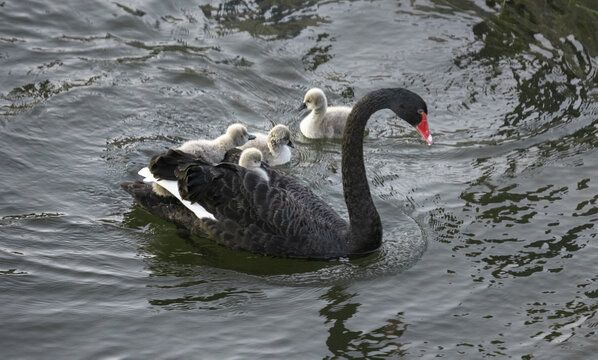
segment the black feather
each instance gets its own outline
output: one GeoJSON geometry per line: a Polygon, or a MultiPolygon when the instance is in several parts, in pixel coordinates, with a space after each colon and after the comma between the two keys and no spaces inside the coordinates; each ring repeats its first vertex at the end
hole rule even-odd
{"type": "Polygon", "coordinates": [[[242,150],[238,148],[234,148],[230,149],[226,152],[224,157],[223,162],[233,163],[237,164],[239,161],[242,150]]]}
{"type": "Polygon", "coordinates": [[[171,180],[176,180],[175,170],[179,165],[187,163],[194,163],[209,164],[200,156],[192,155],[176,149],[169,149],[167,152],[156,155],[150,160],[148,167],[153,176],[158,179],[171,180]]]}

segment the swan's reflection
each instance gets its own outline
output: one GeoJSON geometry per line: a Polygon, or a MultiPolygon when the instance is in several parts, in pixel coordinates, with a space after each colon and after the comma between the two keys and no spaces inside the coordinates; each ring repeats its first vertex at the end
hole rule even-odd
{"type": "Polygon", "coordinates": [[[328,303],[320,311],[320,315],[326,318],[325,323],[330,325],[328,337],[326,341],[327,347],[333,355],[325,358],[361,359],[376,354],[382,358],[405,355],[407,351],[399,340],[406,330],[408,325],[402,321],[403,316],[402,312],[397,313],[396,317],[386,320],[385,324],[370,332],[352,331],[346,327],[346,321],[356,314],[360,304],[355,301],[356,293],[349,293],[345,287],[333,286],[320,298],[328,303]]]}

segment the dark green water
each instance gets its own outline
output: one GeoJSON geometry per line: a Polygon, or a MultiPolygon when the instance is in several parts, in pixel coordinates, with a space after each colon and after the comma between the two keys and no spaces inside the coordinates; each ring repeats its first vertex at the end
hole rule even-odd
{"type": "Polygon", "coordinates": [[[54,1],[0,0],[0,349],[1,359],[190,358],[206,359],[437,358],[592,359],[597,355],[598,244],[598,7],[595,1],[267,1],[54,1]],[[302,115],[296,112],[305,91],[314,85],[326,90],[331,104],[351,104],[369,91],[383,87],[409,87],[428,102],[430,127],[437,144],[429,148],[412,129],[388,112],[377,113],[368,126],[365,150],[372,191],[384,224],[384,246],[378,254],[352,261],[310,262],[262,257],[224,249],[206,239],[182,237],[175,227],[136,207],[118,183],[140,179],[136,174],[150,156],[187,139],[218,136],[231,122],[243,122],[254,131],[267,131],[275,122],[289,125],[297,138],[293,162],[281,170],[296,175],[343,214],[339,141],[302,141],[297,128],[302,115]]]}

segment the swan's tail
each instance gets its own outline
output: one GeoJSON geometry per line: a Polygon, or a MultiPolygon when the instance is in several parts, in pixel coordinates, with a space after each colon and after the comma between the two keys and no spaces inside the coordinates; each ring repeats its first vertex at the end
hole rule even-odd
{"type": "Polygon", "coordinates": [[[186,153],[180,150],[170,149],[165,153],[156,155],[151,159],[148,167],[155,178],[166,180],[177,180],[175,173],[175,169],[181,164],[189,163],[202,164],[209,164],[200,157],[186,153]]]}
{"type": "Polygon", "coordinates": [[[139,181],[137,182],[124,182],[120,184],[121,188],[131,195],[138,204],[152,212],[152,208],[157,207],[179,203],[179,200],[173,197],[166,197],[160,196],[153,192],[151,184],[147,184],[139,181]]]}
{"type": "Polygon", "coordinates": [[[195,214],[184,206],[179,200],[174,197],[166,197],[160,196],[154,193],[151,185],[140,182],[124,182],[119,185],[136,200],[134,201],[154,215],[159,217],[167,221],[171,221],[177,225],[184,227],[199,235],[204,234],[194,231],[199,229],[196,223],[199,219],[195,214]]]}

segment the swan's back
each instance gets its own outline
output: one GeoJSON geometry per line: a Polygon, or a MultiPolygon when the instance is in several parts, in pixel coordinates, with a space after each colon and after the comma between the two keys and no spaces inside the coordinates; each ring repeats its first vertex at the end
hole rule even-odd
{"type": "Polygon", "coordinates": [[[199,140],[192,140],[185,142],[177,149],[186,153],[197,156],[201,156],[209,162],[214,163],[220,162],[224,156],[227,149],[225,144],[222,144],[217,140],[197,139],[199,140]]]}
{"type": "Polygon", "coordinates": [[[328,258],[347,254],[346,244],[339,242],[348,226],[330,207],[308,189],[297,182],[269,168],[270,183],[266,182],[258,175],[237,165],[225,163],[214,166],[190,163],[176,169],[179,180],[179,192],[183,198],[198,203],[215,216],[216,220],[201,219],[201,228],[207,235],[226,246],[269,255],[317,258],[328,258]]]}
{"type": "Polygon", "coordinates": [[[325,115],[324,121],[332,131],[332,137],[337,138],[342,138],[347,119],[352,109],[351,107],[345,106],[336,106],[332,107],[329,107],[325,115]]]}
{"type": "Polygon", "coordinates": [[[292,177],[283,174],[271,168],[266,169],[270,178],[270,184],[271,186],[286,190],[295,201],[302,206],[308,208],[312,215],[322,221],[344,230],[347,226],[346,221],[339,216],[331,207],[331,206],[305,186],[298,180],[292,177]]]}

